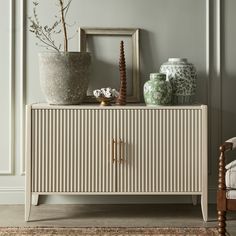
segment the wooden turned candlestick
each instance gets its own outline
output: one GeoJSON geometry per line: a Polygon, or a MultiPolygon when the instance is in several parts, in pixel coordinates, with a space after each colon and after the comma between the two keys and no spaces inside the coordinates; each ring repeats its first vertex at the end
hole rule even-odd
{"type": "Polygon", "coordinates": [[[125,58],[124,47],[124,43],[125,42],[121,41],[120,46],[120,58],[119,62],[120,80],[120,84],[119,95],[116,101],[116,104],[119,105],[126,105],[126,92],[127,88],[126,75],[126,67],[125,58]]]}

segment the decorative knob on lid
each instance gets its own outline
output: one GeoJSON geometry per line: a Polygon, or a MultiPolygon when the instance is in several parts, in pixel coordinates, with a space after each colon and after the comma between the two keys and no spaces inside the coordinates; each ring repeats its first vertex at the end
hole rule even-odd
{"type": "Polygon", "coordinates": [[[150,80],[160,80],[165,81],[166,79],[166,74],[162,73],[151,73],[150,76],[150,80]]]}
{"type": "Polygon", "coordinates": [[[187,61],[188,63],[187,58],[169,58],[168,61],[169,62],[175,63],[180,62],[182,62],[187,63],[187,61]]]}

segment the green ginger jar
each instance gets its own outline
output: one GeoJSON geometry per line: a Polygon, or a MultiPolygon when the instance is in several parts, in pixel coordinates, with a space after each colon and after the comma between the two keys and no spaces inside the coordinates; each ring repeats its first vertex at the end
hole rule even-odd
{"type": "Polygon", "coordinates": [[[145,83],[144,86],[144,98],[146,105],[151,106],[166,105],[170,105],[172,100],[172,88],[170,82],[166,80],[166,75],[162,73],[151,73],[150,76],[150,80],[145,83]]]}

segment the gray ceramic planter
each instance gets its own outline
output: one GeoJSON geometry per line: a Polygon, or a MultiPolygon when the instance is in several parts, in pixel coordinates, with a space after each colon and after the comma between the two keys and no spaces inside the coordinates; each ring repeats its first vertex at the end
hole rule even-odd
{"type": "Polygon", "coordinates": [[[66,105],[75,104],[80,104],[83,100],[86,95],[86,92],[88,88],[88,84],[89,70],[91,62],[91,58],[89,53],[85,52],[59,52],[61,53],[53,52],[39,53],[39,60],[40,80],[41,88],[49,104],[62,104],[66,105]]]}

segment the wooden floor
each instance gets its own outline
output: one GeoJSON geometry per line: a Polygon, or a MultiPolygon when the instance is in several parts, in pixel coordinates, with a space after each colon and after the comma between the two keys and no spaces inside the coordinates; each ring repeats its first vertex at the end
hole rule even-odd
{"type": "MultiPolygon", "coordinates": [[[[205,227],[217,227],[216,205],[209,205],[209,221],[205,223],[202,219],[200,204],[196,206],[181,204],[155,205],[151,204],[141,205],[132,204],[128,205],[47,205],[43,204],[41,205],[32,207],[30,219],[28,223],[24,221],[24,205],[0,205],[0,227],[28,227],[32,226],[75,227],[205,227]]],[[[236,214],[233,213],[228,215],[227,229],[230,235],[236,235],[236,214]]]]}

